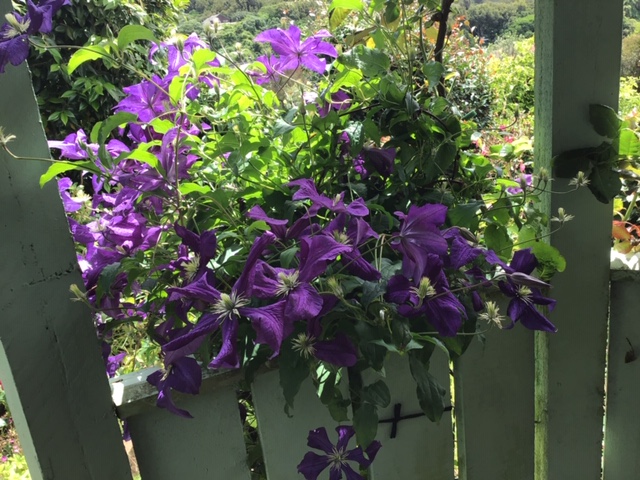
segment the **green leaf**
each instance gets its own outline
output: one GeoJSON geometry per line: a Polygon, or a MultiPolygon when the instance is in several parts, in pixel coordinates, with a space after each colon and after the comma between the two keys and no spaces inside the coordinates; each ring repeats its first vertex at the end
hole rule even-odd
{"type": "Polygon", "coordinates": [[[622,185],[619,174],[611,169],[607,164],[594,167],[589,177],[590,182],[588,186],[591,191],[598,200],[603,203],[608,203],[620,192],[622,185]]]}
{"type": "Polygon", "coordinates": [[[362,395],[366,402],[369,402],[377,407],[386,408],[390,404],[391,398],[390,391],[386,383],[382,380],[378,380],[378,381],[368,386],[364,387],[362,395]]]}
{"type": "Polygon", "coordinates": [[[333,0],[329,8],[329,11],[339,8],[350,10],[362,11],[364,7],[362,0],[333,0]]]}
{"type": "Polygon", "coordinates": [[[453,208],[448,210],[448,216],[452,225],[454,225],[467,228],[472,231],[476,231],[479,223],[478,213],[480,209],[485,203],[478,201],[473,201],[468,203],[459,205],[453,208]]]}
{"type": "Polygon", "coordinates": [[[458,152],[456,145],[453,143],[445,142],[440,145],[432,161],[427,164],[424,174],[427,180],[430,181],[441,175],[448,170],[455,160],[458,152]]]}
{"type": "Polygon", "coordinates": [[[531,247],[537,242],[537,232],[535,228],[531,225],[524,225],[520,230],[518,236],[518,248],[523,249],[531,247]]]}
{"type": "Polygon", "coordinates": [[[284,120],[279,118],[276,121],[273,132],[274,137],[278,137],[283,135],[292,131],[297,127],[288,123],[284,120]]]}
{"type": "Polygon", "coordinates": [[[137,25],[127,25],[120,30],[117,39],[118,48],[122,50],[131,43],[138,40],[148,40],[158,44],[160,43],[151,30],[143,26],[137,25]]]}
{"type": "Polygon", "coordinates": [[[366,402],[361,404],[359,408],[355,412],[353,418],[353,426],[356,432],[356,437],[358,445],[365,449],[369,446],[376,436],[379,422],[377,410],[375,406],[366,402]]]}
{"type": "Polygon", "coordinates": [[[107,118],[104,122],[99,122],[101,125],[98,131],[97,143],[103,144],[114,129],[121,125],[134,122],[137,120],[137,115],[127,112],[119,112],[107,118]]]}
{"type": "Polygon", "coordinates": [[[505,226],[496,224],[491,224],[485,229],[484,236],[485,244],[487,248],[494,251],[501,259],[508,260],[511,258],[511,254],[513,243],[509,235],[505,226]]]}
{"type": "Polygon", "coordinates": [[[544,242],[536,242],[532,248],[532,252],[538,261],[538,269],[540,277],[543,281],[548,281],[555,273],[564,271],[566,267],[566,260],[560,253],[558,249],[544,242]]]}
{"type": "Polygon", "coordinates": [[[598,104],[591,104],[589,110],[590,122],[598,134],[611,139],[617,138],[619,133],[620,125],[620,120],[615,111],[610,107],[598,104]]]}
{"type": "Polygon", "coordinates": [[[445,408],[444,401],[446,391],[428,371],[428,361],[426,365],[420,360],[419,355],[412,355],[413,351],[409,353],[409,363],[411,374],[417,385],[417,394],[421,408],[427,417],[432,421],[438,421],[442,417],[445,408]]]}
{"type": "Polygon", "coordinates": [[[358,68],[362,71],[365,76],[372,77],[382,76],[390,69],[390,60],[388,55],[384,52],[378,49],[373,48],[369,48],[363,45],[358,45],[351,50],[340,57],[340,62],[349,67],[358,68]]]}
{"type": "Polygon", "coordinates": [[[40,187],[42,187],[58,175],[67,171],[76,170],[81,170],[95,171],[95,167],[92,162],[76,162],[56,161],[50,165],[46,172],[41,176],[39,181],[40,187]]]}
{"type": "Polygon", "coordinates": [[[637,135],[633,130],[625,128],[626,129],[621,130],[619,139],[618,144],[618,154],[622,156],[640,156],[640,141],[637,135]]]}
{"type": "Polygon", "coordinates": [[[96,291],[96,296],[98,301],[104,297],[104,295],[108,293],[112,284],[115,280],[120,271],[121,262],[115,262],[105,267],[101,272],[98,279],[96,291]]]}
{"type": "Polygon", "coordinates": [[[104,47],[97,45],[91,46],[83,47],[74,53],[69,60],[67,68],[67,73],[70,75],[80,66],[85,62],[94,60],[109,56],[108,51],[104,47]]]}
{"type": "Polygon", "coordinates": [[[430,89],[435,89],[440,82],[442,76],[445,70],[443,65],[439,62],[434,61],[430,61],[423,65],[422,70],[428,81],[430,89]]]}
{"type": "Polygon", "coordinates": [[[149,165],[154,169],[158,170],[160,166],[158,158],[152,153],[147,150],[143,147],[139,147],[127,154],[125,158],[139,161],[145,163],[149,165]]]}
{"type": "Polygon", "coordinates": [[[294,405],[294,399],[298,392],[304,380],[308,377],[310,372],[309,367],[300,355],[292,349],[291,341],[282,344],[280,355],[279,370],[279,377],[280,383],[286,403],[285,408],[285,412],[288,416],[294,405]]]}

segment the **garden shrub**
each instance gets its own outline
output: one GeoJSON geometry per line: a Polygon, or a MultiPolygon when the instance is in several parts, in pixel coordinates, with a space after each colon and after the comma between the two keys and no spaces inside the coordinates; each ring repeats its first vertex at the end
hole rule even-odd
{"type": "Polygon", "coordinates": [[[492,50],[492,54],[488,64],[490,83],[496,98],[495,110],[498,116],[509,119],[514,117],[516,113],[521,115],[532,111],[534,107],[534,37],[522,40],[511,40],[505,41],[492,50]]]}
{"type": "Polygon", "coordinates": [[[519,17],[525,17],[533,13],[532,2],[519,1],[515,3],[496,3],[490,2],[472,6],[468,9],[467,14],[470,22],[476,29],[476,33],[488,42],[493,42],[501,35],[508,30],[512,22],[519,17]]]}
{"type": "Polygon", "coordinates": [[[621,72],[621,77],[640,77],[640,33],[635,33],[625,37],[622,41],[621,72]]]}

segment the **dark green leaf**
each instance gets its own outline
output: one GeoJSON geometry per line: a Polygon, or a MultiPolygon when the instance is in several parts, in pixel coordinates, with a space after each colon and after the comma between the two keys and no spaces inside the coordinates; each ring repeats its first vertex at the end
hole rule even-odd
{"type": "Polygon", "coordinates": [[[277,119],[273,132],[274,137],[278,137],[290,132],[294,130],[296,127],[282,119],[277,119]]]}
{"type": "Polygon", "coordinates": [[[428,371],[428,363],[425,364],[417,355],[412,355],[413,351],[409,353],[410,371],[417,385],[417,394],[421,408],[427,417],[432,421],[439,421],[443,414],[445,406],[444,401],[446,391],[428,371]]]}
{"type": "Polygon", "coordinates": [[[603,203],[608,203],[620,192],[622,185],[619,174],[606,165],[594,167],[589,177],[590,182],[588,186],[591,191],[598,200],[603,203]]]}
{"type": "Polygon", "coordinates": [[[369,446],[376,436],[378,427],[378,415],[376,407],[374,405],[364,402],[355,412],[353,418],[353,426],[356,432],[356,437],[358,445],[365,449],[369,446]]]}
{"type": "Polygon", "coordinates": [[[96,291],[96,297],[99,302],[109,291],[112,284],[115,280],[120,270],[121,262],[115,262],[105,267],[100,274],[98,280],[96,291]]]}
{"type": "Polygon", "coordinates": [[[386,408],[389,404],[391,400],[391,397],[389,389],[385,382],[382,380],[378,380],[378,381],[363,388],[363,397],[365,401],[371,403],[377,407],[386,408]]]}
{"type": "Polygon", "coordinates": [[[286,403],[285,408],[285,413],[289,414],[294,405],[294,399],[304,381],[309,375],[309,367],[302,357],[298,353],[292,349],[291,342],[287,342],[282,345],[280,354],[279,371],[279,375],[280,383],[286,403]]]}
{"type": "Polygon", "coordinates": [[[610,107],[593,103],[589,108],[590,122],[598,134],[611,139],[617,138],[619,134],[620,122],[616,112],[610,107]]]}

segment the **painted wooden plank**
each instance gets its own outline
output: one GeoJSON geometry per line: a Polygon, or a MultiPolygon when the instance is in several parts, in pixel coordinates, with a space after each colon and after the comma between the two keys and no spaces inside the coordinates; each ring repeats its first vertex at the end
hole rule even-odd
{"type": "Polygon", "coordinates": [[[460,479],[480,480],[489,479],[532,480],[533,473],[533,333],[517,324],[511,331],[494,329],[487,332],[484,346],[479,340],[474,340],[468,350],[458,362],[455,375],[460,376],[463,392],[456,391],[456,402],[462,401],[466,439],[466,452],[467,468],[466,477],[462,471],[460,479]]]}
{"type": "MultiPolygon", "coordinates": [[[[55,182],[41,189],[38,182],[47,165],[41,162],[12,159],[3,149],[0,153],[0,244],[3,248],[0,275],[0,373],[33,479],[130,479],[129,466],[112,406],[104,366],[89,311],[83,305],[70,301],[70,284],[82,284],[71,238],[55,182]]],[[[36,157],[50,157],[26,65],[15,68],[10,65],[0,77],[0,126],[17,137],[9,146],[18,155],[36,157]]],[[[11,9],[10,0],[0,0],[0,12],[2,16],[11,9]]]]}
{"type": "MultiPolygon", "coordinates": [[[[279,383],[278,373],[274,371],[257,377],[252,387],[253,396],[268,476],[275,479],[298,479],[297,466],[309,449],[305,443],[310,430],[324,426],[332,439],[336,441],[334,429],[337,424],[330,416],[319,400],[310,381],[304,383],[296,399],[292,418],[284,413],[284,400],[279,383]]],[[[371,469],[371,480],[383,480],[393,478],[409,480],[427,478],[431,480],[451,480],[453,476],[453,438],[450,412],[446,412],[438,424],[432,423],[425,417],[402,420],[398,425],[397,438],[390,439],[391,424],[384,423],[379,426],[377,438],[383,445],[371,469]]],[[[402,415],[421,413],[416,394],[415,383],[411,377],[407,361],[395,355],[388,358],[385,368],[386,374],[385,379],[393,396],[389,407],[380,410],[378,417],[382,420],[394,417],[394,405],[399,402],[402,406],[402,415]]],[[[447,390],[449,385],[448,360],[442,352],[436,352],[432,361],[431,372],[447,390]]],[[[368,384],[380,378],[375,372],[368,372],[364,381],[368,384]]]]}
{"type": "MultiPolygon", "coordinates": [[[[448,410],[438,423],[433,423],[424,416],[400,421],[397,425],[397,438],[390,438],[391,423],[379,424],[377,439],[383,444],[371,468],[373,480],[399,479],[408,480],[453,480],[453,438],[451,414],[448,410]]],[[[411,376],[407,359],[391,354],[387,359],[385,366],[386,376],[384,380],[389,387],[392,395],[390,406],[379,411],[380,420],[394,418],[394,405],[401,404],[401,415],[408,415],[422,413],[416,394],[416,384],[411,376]]],[[[450,380],[448,356],[436,348],[431,359],[430,372],[447,391],[446,405],[450,405],[450,380]]],[[[366,383],[372,383],[377,378],[370,378],[366,383]]]]}
{"type": "Polygon", "coordinates": [[[608,363],[607,402],[604,462],[604,480],[636,480],[640,471],[640,457],[637,452],[640,441],[640,417],[637,413],[640,396],[640,326],[637,313],[640,309],[640,272],[613,271],[612,275],[610,321],[610,337],[608,363]]]}
{"type": "MultiPolygon", "coordinates": [[[[609,255],[612,206],[599,203],[588,190],[582,189],[568,195],[551,195],[551,212],[563,207],[576,218],[552,236],[552,243],[566,256],[567,270],[554,279],[553,295],[559,303],[551,318],[560,330],[549,338],[548,479],[600,480],[604,372],[609,286],[609,255]]],[[[589,122],[589,105],[595,103],[617,107],[622,25],[622,0],[576,0],[572,1],[538,0],[536,11],[536,163],[550,168],[552,155],[571,149],[599,145],[602,140],[593,130],[589,122]]],[[[553,190],[560,193],[571,190],[567,178],[553,181],[553,190]]]]}
{"type": "Polygon", "coordinates": [[[337,435],[334,429],[339,424],[331,418],[326,407],[320,402],[310,379],[304,382],[294,402],[294,409],[290,418],[284,411],[285,402],[279,382],[279,376],[277,371],[272,371],[257,376],[252,385],[252,393],[267,473],[269,479],[293,479],[302,478],[297,472],[297,466],[301,461],[306,453],[311,450],[307,445],[308,431],[324,426],[327,430],[330,439],[337,440],[337,435]]]}
{"type": "Polygon", "coordinates": [[[206,375],[200,394],[195,396],[175,394],[175,404],[191,413],[193,419],[179,417],[155,406],[156,390],[146,382],[146,377],[153,369],[146,370],[116,378],[111,381],[114,402],[118,407],[119,415],[127,420],[140,472],[143,479],[153,480],[202,479],[250,479],[250,472],[246,462],[246,451],[236,389],[239,376],[236,372],[206,375]]]}

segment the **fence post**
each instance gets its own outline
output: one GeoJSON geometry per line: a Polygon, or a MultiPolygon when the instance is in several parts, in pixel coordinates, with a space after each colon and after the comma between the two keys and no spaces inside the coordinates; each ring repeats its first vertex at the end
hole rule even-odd
{"type": "MultiPolygon", "coordinates": [[[[33,479],[126,480],[131,475],[111,401],[108,384],[90,314],[84,306],[70,301],[69,285],[82,283],[70,235],[55,182],[42,189],[38,186],[39,177],[47,167],[40,162],[14,160],[2,149],[0,155],[0,243],[2,250],[0,285],[0,374],[33,479]]],[[[5,73],[0,75],[0,126],[17,137],[9,146],[15,152],[25,156],[50,157],[40,120],[28,70],[24,64],[16,68],[8,66],[5,73]]],[[[10,0],[0,0],[0,13],[9,12],[10,0]]]]}
{"type": "MultiPolygon", "coordinates": [[[[548,479],[600,479],[604,374],[609,288],[609,260],[612,206],[599,203],[586,188],[564,195],[551,194],[550,212],[562,207],[576,218],[551,237],[551,243],[559,249],[568,261],[566,271],[553,280],[552,294],[559,302],[551,318],[558,328],[558,333],[549,337],[548,366],[548,452],[541,451],[541,457],[548,458],[548,479]]],[[[536,74],[535,141],[536,165],[551,168],[551,157],[567,150],[600,145],[602,140],[593,130],[589,122],[589,104],[598,103],[616,107],[618,98],[622,25],[622,0],[536,0],[536,74]]],[[[554,193],[572,190],[568,179],[556,178],[552,186],[554,193]]],[[[547,467],[544,462],[539,464],[539,476],[547,467]]],[[[537,412],[543,421],[545,412],[537,412]]]]}

